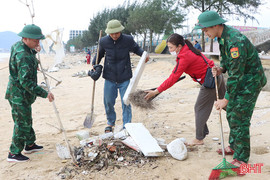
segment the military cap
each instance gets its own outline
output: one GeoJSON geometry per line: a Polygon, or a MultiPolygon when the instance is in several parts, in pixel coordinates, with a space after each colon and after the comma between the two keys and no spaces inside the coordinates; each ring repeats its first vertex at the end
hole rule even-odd
{"type": "Polygon", "coordinates": [[[202,13],[201,13],[198,18],[198,23],[196,24],[195,25],[194,29],[200,29],[208,27],[211,27],[217,25],[222,24],[226,22],[226,20],[225,20],[219,16],[217,12],[213,11],[206,11],[202,13]]]}
{"type": "Polygon", "coordinates": [[[33,39],[45,39],[45,37],[42,33],[41,28],[33,24],[28,25],[24,26],[23,30],[19,33],[17,34],[21,37],[33,39]]]}

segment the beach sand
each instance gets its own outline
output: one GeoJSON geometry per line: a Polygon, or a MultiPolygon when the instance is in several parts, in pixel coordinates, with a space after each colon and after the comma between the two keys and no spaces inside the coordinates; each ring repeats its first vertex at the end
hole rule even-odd
{"type": "MultiPolygon", "coordinates": [[[[24,163],[10,163],[6,161],[12,136],[13,128],[13,121],[11,115],[11,109],[7,100],[4,99],[9,73],[7,68],[0,70],[0,127],[1,141],[0,159],[1,163],[0,168],[0,179],[23,179],[27,180],[46,179],[62,179],[57,175],[62,168],[72,160],[64,161],[57,156],[55,145],[58,143],[65,145],[63,136],[56,127],[60,127],[59,126],[52,104],[46,99],[38,98],[32,107],[33,119],[33,126],[35,130],[37,139],[36,143],[44,146],[44,150],[27,156],[32,160],[24,163]]],[[[193,147],[188,153],[188,158],[183,161],[179,161],[169,156],[155,158],[155,162],[147,163],[142,167],[126,166],[116,169],[109,168],[109,169],[89,174],[78,173],[73,179],[112,179],[147,180],[151,179],[182,180],[203,180],[208,179],[212,169],[222,162],[222,156],[217,154],[216,150],[221,148],[220,141],[214,141],[211,139],[216,137],[220,138],[219,117],[218,113],[214,108],[208,121],[210,133],[204,140],[204,145],[193,147]]],[[[90,77],[72,77],[72,75],[78,72],[89,70],[91,66],[81,62],[80,60],[85,60],[85,54],[80,54],[76,55],[67,55],[64,60],[65,64],[71,69],[61,69],[57,72],[49,73],[52,76],[63,82],[51,91],[55,96],[55,103],[60,115],[61,120],[66,131],[71,146],[80,146],[79,141],[76,137],[76,132],[83,130],[88,130],[91,135],[103,134],[106,125],[106,118],[103,103],[103,93],[104,79],[100,78],[96,83],[95,95],[94,113],[96,117],[92,129],[84,129],[83,123],[87,113],[90,113],[93,81],[90,77]]],[[[167,144],[177,138],[186,138],[189,142],[195,137],[194,106],[199,90],[199,85],[191,80],[188,75],[186,78],[158,96],[155,100],[155,110],[143,110],[133,106],[133,115],[132,122],[137,123],[143,123],[145,127],[149,130],[153,137],[165,139],[167,144]]],[[[270,144],[269,140],[270,132],[270,92],[262,91],[257,102],[252,119],[250,131],[251,135],[251,149],[250,164],[263,163],[260,173],[250,173],[243,177],[234,177],[226,179],[246,179],[250,180],[261,179],[269,179],[270,175],[270,144]]],[[[169,76],[175,65],[175,61],[172,56],[164,55],[151,55],[152,61],[147,64],[138,85],[137,89],[150,89],[158,86],[169,76]]],[[[117,120],[116,125],[122,126],[122,114],[120,98],[118,96],[115,108],[117,115],[117,120]]],[[[47,69],[53,65],[53,55],[42,55],[41,60],[44,68],[47,69]]],[[[226,147],[228,144],[229,129],[224,110],[222,115],[225,143],[226,147]]],[[[135,66],[140,58],[132,55],[132,60],[135,66]]],[[[0,68],[4,67],[8,65],[8,60],[0,63],[0,68]]],[[[44,81],[41,73],[38,73],[39,84],[44,81]]],[[[56,82],[49,78],[50,86],[55,86],[56,82]]],[[[232,156],[225,156],[228,162],[232,162],[232,156]]]]}

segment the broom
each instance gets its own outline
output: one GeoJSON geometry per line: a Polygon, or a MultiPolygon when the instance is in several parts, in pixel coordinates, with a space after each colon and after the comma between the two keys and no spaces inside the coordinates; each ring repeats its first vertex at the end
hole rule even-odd
{"type": "MultiPolygon", "coordinates": [[[[128,99],[132,104],[133,105],[143,109],[153,109],[155,108],[152,100],[157,97],[160,93],[154,96],[148,100],[147,100],[144,98],[147,93],[146,91],[148,91],[146,90],[138,90],[129,94],[128,99]]],[[[185,79],[186,76],[182,76],[176,81],[178,82],[183,79],[185,79]]],[[[153,89],[148,89],[148,90],[152,90],[153,91],[158,88],[151,88],[153,89]]]]}
{"type": "MultiPolygon", "coordinates": [[[[226,161],[224,149],[224,144],[223,131],[221,115],[221,110],[220,108],[219,113],[220,127],[221,135],[221,139],[222,151],[223,159],[221,163],[214,168],[213,168],[211,173],[209,177],[209,180],[216,180],[224,178],[228,176],[230,176],[245,175],[240,173],[240,167],[234,165],[226,161]]],[[[215,75],[215,83],[216,95],[217,101],[219,98],[218,93],[217,78],[215,75]]]]}

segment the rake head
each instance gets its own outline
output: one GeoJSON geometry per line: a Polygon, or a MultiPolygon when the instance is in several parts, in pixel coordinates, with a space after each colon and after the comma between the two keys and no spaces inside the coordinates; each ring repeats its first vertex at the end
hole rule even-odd
{"type": "Polygon", "coordinates": [[[241,174],[240,169],[240,167],[234,165],[228,162],[227,162],[225,158],[223,158],[223,161],[218,165],[214,168],[213,169],[209,177],[209,180],[218,180],[224,178],[228,176],[242,176],[246,174],[241,174]]]}

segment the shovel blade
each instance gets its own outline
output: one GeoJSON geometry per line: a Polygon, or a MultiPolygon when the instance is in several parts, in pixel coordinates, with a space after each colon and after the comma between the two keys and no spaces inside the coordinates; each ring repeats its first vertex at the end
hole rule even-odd
{"type": "Polygon", "coordinates": [[[94,122],[94,116],[92,112],[91,114],[87,114],[86,118],[85,119],[83,124],[85,128],[91,128],[94,122]]]}

